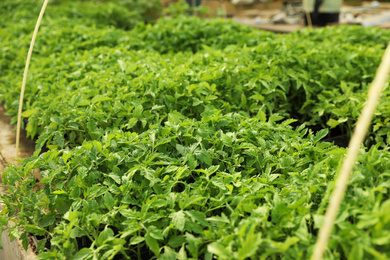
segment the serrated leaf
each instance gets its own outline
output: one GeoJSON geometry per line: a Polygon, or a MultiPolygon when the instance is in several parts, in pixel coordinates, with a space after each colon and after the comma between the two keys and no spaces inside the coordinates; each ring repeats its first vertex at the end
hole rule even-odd
{"type": "Polygon", "coordinates": [[[172,223],[178,230],[183,231],[184,229],[186,220],[185,219],[185,215],[182,210],[171,214],[172,222],[172,223]]]}
{"type": "Polygon", "coordinates": [[[185,199],[183,205],[182,209],[185,209],[190,206],[194,204],[197,204],[197,202],[203,200],[205,197],[200,196],[196,195],[194,195],[190,197],[185,199]]]}
{"type": "Polygon", "coordinates": [[[137,105],[134,110],[133,112],[133,116],[137,118],[141,117],[142,115],[143,110],[143,106],[141,105],[137,105]]]}
{"type": "Polygon", "coordinates": [[[223,134],[221,134],[221,139],[223,144],[229,147],[232,147],[232,137],[226,134],[221,133],[223,134]]]}
{"type": "Polygon", "coordinates": [[[187,241],[186,240],[183,236],[176,235],[172,235],[172,237],[171,235],[168,241],[168,245],[173,248],[176,248],[180,246],[187,241]]]}
{"type": "Polygon", "coordinates": [[[267,121],[266,114],[261,110],[259,110],[256,116],[256,118],[262,122],[266,122],[267,121]]]}
{"type": "Polygon", "coordinates": [[[115,174],[115,173],[111,173],[107,175],[114,180],[117,184],[121,184],[122,182],[122,181],[121,177],[115,174]]]}
{"type": "Polygon", "coordinates": [[[197,211],[191,210],[190,211],[186,211],[186,214],[194,220],[198,222],[204,226],[208,226],[209,224],[206,219],[206,217],[205,213],[197,211]]]}
{"type": "Polygon", "coordinates": [[[313,142],[316,143],[328,135],[329,131],[328,129],[323,129],[319,131],[318,131],[314,137],[313,138],[313,142]]]}
{"type": "Polygon", "coordinates": [[[107,192],[104,196],[103,200],[105,205],[106,205],[106,207],[110,210],[114,207],[114,203],[115,201],[112,195],[110,195],[112,194],[107,192]]]}
{"type": "Polygon", "coordinates": [[[41,236],[45,234],[46,233],[45,229],[42,228],[35,225],[31,225],[27,224],[23,226],[26,231],[35,235],[41,236]]]}
{"type": "Polygon", "coordinates": [[[219,165],[212,165],[214,166],[210,166],[206,171],[207,171],[207,175],[209,176],[216,172],[219,168],[219,165]]]}
{"type": "Polygon", "coordinates": [[[261,238],[262,237],[258,234],[249,233],[241,244],[241,246],[238,251],[238,255],[239,259],[245,259],[249,258],[255,254],[258,248],[262,241],[261,238]]]}
{"type": "Polygon", "coordinates": [[[203,150],[196,152],[195,155],[198,160],[206,164],[206,165],[210,165],[212,164],[212,160],[210,155],[207,151],[203,150]]]}
{"type": "Polygon", "coordinates": [[[55,216],[53,215],[44,215],[39,221],[39,225],[42,227],[46,227],[51,225],[53,224],[55,220],[55,216]]]}
{"type": "Polygon", "coordinates": [[[272,123],[275,122],[282,120],[284,117],[277,114],[272,114],[269,118],[269,120],[268,121],[272,123]]]}
{"type": "Polygon", "coordinates": [[[60,147],[58,148],[63,148],[65,144],[65,140],[64,137],[61,132],[56,132],[54,136],[55,145],[56,144],[60,147]]]}
{"type": "Polygon", "coordinates": [[[49,119],[51,120],[49,121],[54,122],[60,125],[62,124],[62,122],[61,118],[58,117],[58,116],[54,116],[49,119]]]}
{"type": "Polygon", "coordinates": [[[157,240],[164,240],[164,238],[162,234],[162,230],[161,230],[154,226],[150,226],[149,228],[148,226],[148,231],[151,237],[157,240]]]}

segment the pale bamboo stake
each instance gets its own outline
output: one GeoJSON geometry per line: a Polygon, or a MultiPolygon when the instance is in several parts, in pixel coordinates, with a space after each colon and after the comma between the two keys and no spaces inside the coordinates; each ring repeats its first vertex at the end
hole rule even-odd
{"type": "Polygon", "coordinates": [[[28,70],[31,58],[34,45],[42,18],[49,0],[45,0],[41,9],[35,28],[30,45],[26,62],[23,78],[22,86],[20,96],[18,115],[16,138],[16,158],[20,157],[19,156],[20,134],[21,120],[21,116],[22,112],[24,95],[26,82],[27,78],[28,70]]]}
{"type": "Polygon", "coordinates": [[[368,94],[367,102],[365,105],[359,118],[352,137],[349,144],[349,148],[336,183],[336,185],[331,197],[325,216],[324,222],[319,232],[319,236],[316,243],[311,260],[321,260],[333,227],[334,222],[347,187],[349,176],[352,170],[358,154],[360,147],[363,142],[372,118],[375,109],[378,103],[380,96],[388,77],[390,70],[390,44],[389,44],[384,54],[380,65],[377,71],[375,78],[370,87],[368,94]]]}
{"type": "Polygon", "coordinates": [[[308,22],[308,27],[311,28],[312,28],[312,23],[310,13],[309,13],[306,0],[303,0],[303,4],[304,10],[306,17],[306,18],[308,22]]]}

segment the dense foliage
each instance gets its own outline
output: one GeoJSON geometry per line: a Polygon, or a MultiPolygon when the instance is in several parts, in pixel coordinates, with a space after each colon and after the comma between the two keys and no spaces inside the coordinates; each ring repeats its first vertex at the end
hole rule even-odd
{"type": "MultiPolygon", "coordinates": [[[[56,23],[71,21],[72,25],[85,25],[99,28],[107,26],[114,26],[121,29],[127,30],[132,29],[135,25],[141,21],[147,23],[152,22],[160,15],[161,7],[160,1],[156,0],[91,0],[84,1],[75,0],[53,0],[49,2],[49,6],[45,15],[46,20],[54,19],[56,23]]],[[[14,26],[16,21],[23,24],[26,23],[31,26],[35,25],[36,20],[42,6],[43,1],[39,0],[4,0],[0,2],[0,12],[1,18],[0,25],[5,26],[14,26]]]]}
{"type": "MultiPolygon", "coordinates": [[[[275,35],[220,20],[205,20],[189,17],[181,17],[177,19],[163,18],[154,25],[139,25],[133,31],[127,32],[113,28],[91,29],[80,24],[76,28],[50,19],[47,26],[43,25],[36,47],[31,68],[31,81],[37,83],[27,89],[30,93],[25,116],[29,118],[28,133],[32,136],[43,131],[52,116],[63,114],[64,123],[71,124],[75,114],[58,106],[47,109],[53,98],[62,104],[63,100],[70,100],[75,94],[90,101],[96,94],[104,94],[115,100],[120,95],[122,108],[115,106],[118,110],[103,124],[111,126],[111,120],[116,120],[117,124],[126,125],[133,118],[130,113],[120,112],[139,105],[143,106],[143,113],[154,105],[161,106],[165,113],[174,109],[198,119],[205,105],[212,103],[226,112],[239,112],[261,117],[276,114],[286,117],[298,118],[300,123],[311,125],[316,129],[327,127],[336,128],[330,135],[349,135],[358,116],[367,92],[368,85],[372,80],[389,35],[386,31],[353,27],[327,28],[314,31],[303,31],[287,35],[275,35]],[[142,99],[124,99],[122,93],[128,90],[130,97],[142,93],[159,93],[155,95],[141,95],[142,99]],[[102,84],[101,80],[112,82],[91,92],[89,85],[102,84]],[[359,44],[356,35],[360,35],[365,44],[359,44]],[[78,92],[68,91],[78,88],[78,92]]],[[[4,38],[2,42],[1,81],[5,87],[0,90],[0,100],[4,100],[9,114],[15,115],[20,83],[20,77],[29,37],[12,27],[7,27],[1,33],[4,38]]],[[[388,110],[389,90],[386,88],[367,145],[378,143],[385,147],[389,139],[388,110]]],[[[78,127],[85,127],[85,120],[78,116],[78,127]]],[[[146,114],[142,120],[152,122],[154,117],[146,114]]],[[[97,109],[82,105],[84,110],[97,109]]],[[[61,135],[70,135],[62,129],[61,135]]],[[[80,140],[85,140],[85,134],[80,136],[80,140]]]]}
{"type": "MultiPolygon", "coordinates": [[[[222,20],[181,16],[161,18],[154,24],[136,23],[125,18],[153,14],[155,6],[149,1],[119,1],[55,1],[49,6],[36,43],[29,75],[23,116],[27,133],[37,141],[36,153],[18,166],[10,166],[3,174],[3,181],[9,192],[1,197],[5,205],[0,218],[2,224],[17,216],[9,230],[12,237],[20,237],[26,247],[30,234],[38,238],[37,251],[40,259],[213,259],[307,259],[310,255],[345,149],[320,139],[337,134],[349,135],[364,103],[366,93],[390,36],[389,32],[373,28],[337,27],[300,31],[287,35],[276,35],[222,20]],[[39,169],[41,179],[37,180],[34,169],[39,169]]],[[[390,257],[390,212],[389,193],[390,155],[388,151],[389,131],[389,91],[387,87],[375,116],[366,149],[362,150],[326,254],[327,259],[385,259],[390,257]]],[[[0,10],[16,10],[2,13],[8,17],[0,30],[0,99],[15,122],[24,61],[37,13],[36,1],[6,1],[0,3],[0,10]]]]}

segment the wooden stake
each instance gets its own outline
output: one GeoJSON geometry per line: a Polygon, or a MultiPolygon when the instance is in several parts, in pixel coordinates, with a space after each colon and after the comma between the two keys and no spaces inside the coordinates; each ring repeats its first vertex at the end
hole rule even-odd
{"type": "Polygon", "coordinates": [[[306,18],[308,23],[308,27],[311,28],[312,28],[312,22],[310,14],[308,10],[307,4],[306,0],[303,0],[303,5],[305,13],[306,18]]]}
{"type": "Polygon", "coordinates": [[[374,80],[369,90],[367,102],[364,107],[357,123],[353,134],[349,144],[349,148],[341,169],[340,173],[336,181],[336,185],[331,197],[325,216],[324,222],[319,232],[319,236],[316,243],[311,260],[321,260],[333,227],[339,208],[344,196],[346,188],[348,184],[349,176],[355,163],[360,147],[363,142],[382,91],[387,80],[390,70],[390,44],[389,44],[384,54],[380,65],[378,69],[374,80]]]}
{"type": "Polygon", "coordinates": [[[30,45],[28,54],[25,67],[23,78],[22,86],[20,96],[18,115],[16,138],[16,158],[20,157],[19,156],[20,137],[21,117],[22,112],[24,95],[26,82],[27,78],[28,70],[31,58],[34,45],[42,18],[49,0],[45,0],[41,9],[35,28],[30,45]]]}

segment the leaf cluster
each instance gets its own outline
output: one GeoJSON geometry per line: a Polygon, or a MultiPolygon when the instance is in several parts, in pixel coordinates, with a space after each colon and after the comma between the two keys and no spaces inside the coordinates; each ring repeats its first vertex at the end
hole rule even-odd
{"type": "MultiPolygon", "coordinates": [[[[129,12],[138,5],[137,16],[155,6],[149,1],[55,1],[40,31],[30,71],[23,118],[28,135],[37,140],[36,153],[18,166],[10,166],[3,172],[3,181],[9,192],[2,196],[4,206],[0,220],[5,226],[11,218],[17,224],[9,228],[10,237],[19,237],[27,247],[29,235],[37,236],[39,259],[214,259],[307,259],[310,255],[345,149],[321,140],[331,135],[327,127],[349,135],[365,99],[365,94],[390,36],[389,32],[373,28],[337,27],[300,31],[287,35],[276,35],[222,20],[180,16],[162,18],[152,25],[123,23],[129,12]],[[33,173],[38,168],[42,179],[38,181],[33,173]]],[[[326,255],[327,259],[385,259],[390,257],[389,188],[390,157],[386,140],[389,136],[388,87],[376,114],[367,149],[362,149],[326,255]]],[[[0,30],[0,99],[15,123],[24,60],[33,23],[26,9],[36,5],[36,1],[3,1],[0,10],[16,10],[0,30]]]]}

